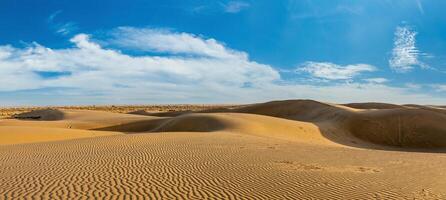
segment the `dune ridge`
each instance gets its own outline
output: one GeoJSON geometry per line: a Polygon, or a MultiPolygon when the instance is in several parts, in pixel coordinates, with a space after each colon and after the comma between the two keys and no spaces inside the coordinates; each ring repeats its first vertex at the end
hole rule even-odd
{"type": "MultiPolygon", "coordinates": [[[[446,114],[443,110],[432,107],[421,106],[417,107],[411,106],[404,106],[389,104],[373,103],[336,105],[309,100],[286,100],[284,101],[274,101],[265,103],[248,105],[236,108],[201,111],[200,113],[216,114],[221,113],[242,113],[267,116],[292,120],[300,123],[304,122],[311,123],[319,127],[319,134],[336,142],[348,145],[359,146],[356,144],[366,142],[374,144],[396,147],[433,149],[446,147],[446,114]]],[[[213,131],[223,129],[221,124],[214,120],[215,127],[206,129],[207,123],[200,123],[209,119],[193,120],[198,113],[175,114],[167,113],[160,116],[170,116],[172,121],[181,121],[189,125],[187,128],[183,126],[163,127],[170,124],[160,124],[161,127],[144,130],[147,131],[175,131],[202,130],[213,131]]],[[[143,115],[150,115],[148,112],[143,115]]],[[[251,119],[253,122],[257,119],[251,119]]]]}
{"type": "Polygon", "coordinates": [[[229,131],[261,136],[295,140],[307,140],[315,143],[330,140],[334,143],[351,146],[360,147],[374,145],[394,147],[436,149],[446,148],[446,112],[440,108],[421,106],[405,106],[377,103],[361,103],[339,105],[307,100],[285,100],[254,104],[230,108],[222,108],[206,110],[196,112],[186,111],[159,113],[150,113],[143,111],[133,112],[129,114],[106,113],[98,111],[80,111],[68,110],[62,111],[51,109],[34,111],[17,115],[16,118],[22,119],[36,118],[38,122],[29,121],[12,121],[4,123],[36,126],[62,127],[88,130],[109,131],[130,133],[147,132],[204,132],[229,131]],[[312,137],[308,137],[304,139],[299,139],[302,132],[312,133],[312,137]],[[55,120],[54,122],[41,122],[55,120]]]}

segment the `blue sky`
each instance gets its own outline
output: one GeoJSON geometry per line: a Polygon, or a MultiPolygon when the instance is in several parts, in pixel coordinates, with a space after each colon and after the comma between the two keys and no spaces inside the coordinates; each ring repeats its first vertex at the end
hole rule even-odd
{"type": "Polygon", "coordinates": [[[5,106],[22,105],[184,103],[244,103],[283,99],[300,98],[341,103],[345,102],[374,101],[401,103],[446,104],[446,17],[444,13],[446,2],[441,0],[381,0],[325,0],[274,0],[234,0],[206,1],[202,0],[124,1],[34,1],[17,0],[0,2],[0,104],[5,106]]]}

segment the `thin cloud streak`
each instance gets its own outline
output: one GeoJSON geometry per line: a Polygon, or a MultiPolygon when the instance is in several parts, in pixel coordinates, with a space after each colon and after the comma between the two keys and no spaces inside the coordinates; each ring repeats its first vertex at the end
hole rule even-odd
{"type": "Polygon", "coordinates": [[[417,7],[420,13],[423,14],[424,14],[424,10],[421,0],[415,0],[417,5],[417,7]]]}
{"type": "Polygon", "coordinates": [[[78,24],[74,22],[57,22],[57,17],[63,12],[62,10],[58,10],[50,15],[47,19],[47,23],[51,29],[53,29],[55,33],[65,36],[66,36],[78,30],[79,28],[78,24]]]}
{"type": "Polygon", "coordinates": [[[301,66],[297,68],[297,72],[304,72],[308,73],[314,77],[319,78],[333,80],[342,80],[351,79],[359,75],[363,72],[371,72],[376,71],[376,67],[366,64],[357,64],[342,66],[333,63],[325,62],[306,62],[301,66]]]}
{"type": "Polygon", "coordinates": [[[246,2],[242,1],[231,1],[226,4],[223,5],[224,9],[225,12],[230,13],[237,13],[251,6],[250,5],[250,4],[246,2]]]}

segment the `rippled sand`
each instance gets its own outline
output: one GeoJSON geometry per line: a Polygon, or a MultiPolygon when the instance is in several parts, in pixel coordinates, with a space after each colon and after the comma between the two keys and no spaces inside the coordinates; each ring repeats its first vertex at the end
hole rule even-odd
{"type": "Polygon", "coordinates": [[[8,119],[0,121],[0,199],[40,198],[59,199],[90,197],[108,198],[151,197],[155,199],[347,199],[446,199],[446,154],[439,149],[433,150],[384,146],[361,139],[352,134],[342,132],[339,127],[307,121],[300,121],[257,114],[239,113],[206,113],[183,115],[176,117],[160,117],[109,113],[105,112],[64,110],[61,118],[53,121],[8,119]]]}

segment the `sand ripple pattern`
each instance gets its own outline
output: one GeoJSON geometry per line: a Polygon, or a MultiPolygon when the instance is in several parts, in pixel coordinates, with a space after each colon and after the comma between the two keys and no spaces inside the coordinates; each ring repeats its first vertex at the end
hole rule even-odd
{"type": "MultiPolygon", "coordinates": [[[[139,199],[147,198],[154,199],[322,199],[429,199],[444,198],[445,174],[441,174],[441,170],[432,172],[437,178],[423,179],[405,176],[400,180],[394,180],[398,173],[412,173],[391,166],[416,165],[412,160],[413,156],[407,156],[396,153],[389,160],[402,160],[401,163],[388,162],[386,166],[368,166],[380,157],[379,152],[347,151],[341,148],[328,149],[321,146],[304,146],[279,140],[227,133],[148,133],[150,134],[122,135],[42,143],[0,146],[0,199],[85,199],[91,197],[114,199],[134,198],[139,199]],[[345,168],[332,160],[346,156],[353,159],[343,162],[350,166],[345,168]],[[369,161],[360,162],[354,157],[363,155],[367,152],[369,161]],[[318,153],[317,148],[325,148],[318,153]]],[[[430,167],[445,166],[446,157],[437,157],[437,162],[430,167]]]]}

